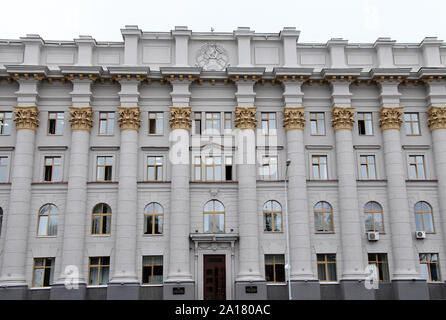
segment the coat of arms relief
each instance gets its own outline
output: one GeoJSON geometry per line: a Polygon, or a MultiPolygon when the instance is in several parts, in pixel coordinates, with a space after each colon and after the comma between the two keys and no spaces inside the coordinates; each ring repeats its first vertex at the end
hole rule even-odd
{"type": "Polygon", "coordinates": [[[197,65],[205,71],[222,71],[226,69],[229,65],[229,57],[227,51],[221,46],[215,43],[205,43],[200,49],[197,53],[196,57],[197,65]]]}

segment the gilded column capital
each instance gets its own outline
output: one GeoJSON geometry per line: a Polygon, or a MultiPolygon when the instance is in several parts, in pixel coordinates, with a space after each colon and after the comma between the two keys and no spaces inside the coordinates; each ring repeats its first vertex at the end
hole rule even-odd
{"type": "Polygon", "coordinates": [[[187,106],[183,107],[177,107],[171,106],[170,109],[170,118],[169,122],[172,130],[179,129],[189,130],[192,124],[191,115],[191,107],[187,106]]]}
{"type": "Polygon", "coordinates": [[[293,130],[303,130],[305,125],[305,107],[286,107],[283,111],[283,126],[285,127],[286,131],[293,130]]]}
{"type": "Polygon", "coordinates": [[[139,129],[141,120],[139,119],[140,111],[139,107],[118,107],[119,120],[118,118],[118,120],[121,130],[134,130],[138,131],[139,129]]]}
{"type": "Polygon", "coordinates": [[[93,112],[91,107],[70,107],[70,114],[71,118],[69,121],[71,125],[71,127],[73,131],[78,130],[82,130],[90,132],[90,130],[92,126],[92,120],[93,112]]]}
{"type": "Polygon", "coordinates": [[[379,120],[382,131],[394,129],[396,130],[400,130],[400,127],[402,123],[401,115],[403,114],[402,109],[403,111],[403,107],[382,107],[379,112],[379,120]]]}
{"type": "Polygon", "coordinates": [[[354,114],[355,108],[351,107],[334,107],[331,112],[332,116],[332,125],[335,131],[340,130],[352,130],[353,125],[354,121],[354,114]]]}
{"type": "Polygon", "coordinates": [[[241,130],[248,129],[255,129],[257,124],[256,113],[256,107],[243,107],[237,106],[235,110],[235,124],[237,128],[241,130]]]}
{"type": "Polygon", "coordinates": [[[433,106],[427,111],[428,117],[428,124],[431,131],[437,130],[440,129],[446,129],[446,106],[433,106]]]}
{"type": "Polygon", "coordinates": [[[27,129],[33,130],[35,131],[39,124],[39,111],[37,107],[35,106],[26,107],[22,107],[16,106],[14,109],[15,118],[14,119],[16,126],[16,130],[27,129]]]}

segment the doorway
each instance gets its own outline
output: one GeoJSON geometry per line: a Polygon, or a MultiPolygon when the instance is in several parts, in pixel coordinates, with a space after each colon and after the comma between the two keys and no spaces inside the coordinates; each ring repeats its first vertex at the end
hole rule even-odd
{"type": "Polygon", "coordinates": [[[204,263],[204,268],[203,272],[204,278],[204,300],[226,300],[226,284],[225,255],[203,255],[204,263]]]}

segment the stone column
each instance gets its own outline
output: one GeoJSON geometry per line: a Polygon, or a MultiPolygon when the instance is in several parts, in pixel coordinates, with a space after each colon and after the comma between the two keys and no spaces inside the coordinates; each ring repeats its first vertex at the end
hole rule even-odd
{"type": "Polygon", "coordinates": [[[71,138],[69,166],[67,194],[66,203],[64,213],[64,226],[63,243],[61,255],[60,274],[51,288],[50,299],[59,300],[65,300],[69,299],[84,300],[86,295],[87,275],[86,276],[87,268],[84,262],[85,248],[85,227],[90,213],[87,212],[87,189],[89,154],[90,138],[90,132],[92,125],[93,110],[90,106],[91,98],[91,79],[72,79],[73,89],[71,93],[73,106],[70,109],[71,138]]]}
{"type": "Polygon", "coordinates": [[[192,123],[191,116],[191,107],[172,106],[170,109],[170,122],[171,130],[170,139],[171,143],[170,148],[169,158],[171,166],[171,190],[170,213],[168,217],[169,225],[169,262],[167,278],[164,283],[164,299],[191,300],[195,299],[195,286],[190,268],[190,243],[189,239],[190,227],[190,202],[189,183],[190,179],[189,152],[189,131],[192,123]],[[174,296],[173,291],[178,288],[184,289],[184,294],[174,296]]]}
{"type": "Polygon", "coordinates": [[[360,220],[360,212],[358,204],[356,178],[355,171],[356,163],[354,157],[352,137],[352,128],[354,121],[354,108],[350,107],[334,107],[332,110],[332,124],[335,132],[336,146],[336,157],[338,180],[338,210],[341,222],[340,229],[341,233],[342,253],[338,258],[342,260],[343,267],[340,276],[341,289],[343,298],[347,300],[358,299],[374,299],[374,290],[366,290],[363,280],[365,279],[365,254],[362,249],[362,242],[360,220]]]}
{"type": "Polygon", "coordinates": [[[9,207],[6,215],[4,242],[2,253],[3,255],[0,278],[0,287],[5,287],[0,290],[0,300],[5,299],[26,299],[27,291],[28,286],[26,282],[26,267],[28,263],[26,262],[29,223],[32,218],[37,216],[37,212],[31,212],[31,186],[33,171],[35,140],[36,130],[39,124],[39,112],[37,107],[31,105],[30,97],[35,101],[37,94],[38,80],[19,80],[20,88],[18,95],[18,106],[14,108],[16,131],[16,140],[14,156],[12,163],[11,188],[9,200],[9,207]]]}
{"type": "Polygon", "coordinates": [[[139,297],[139,282],[136,273],[136,253],[137,217],[138,212],[137,205],[137,176],[138,136],[138,132],[140,125],[139,115],[140,111],[138,107],[119,107],[118,109],[121,132],[121,137],[119,167],[119,183],[118,196],[117,225],[115,245],[114,267],[114,271],[109,284],[107,292],[107,300],[123,299],[128,300],[137,300],[139,297]]]}
{"type": "Polygon", "coordinates": [[[410,219],[413,219],[413,209],[409,208],[406,186],[406,177],[405,172],[406,164],[403,158],[400,133],[401,119],[403,108],[399,106],[399,100],[398,83],[385,81],[379,85],[382,107],[380,110],[380,125],[382,130],[385,167],[387,179],[387,188],[389,211],[389,215],[392,243],[393,264],[392,283],[395,299],[425,299],[429,297],[425,281],[421,280],[416,268],[416,263],[419,259],[416,257],[413,239],[413,231],[411,227],[410,219]]]}
{"type": "Polygon", "coordinates": [[[236,160],[238,180],[238,187],[239,241],[239,267],[235,287],[235,296],[237,300],[254,299],[266,299],[267,296],[264,276],[260,273],[259,243],[258,208],[256,189],[257,171],[256,160],[256,144],[255,129],[257,124],[256,115],[256,107],[242,107],[238,106],[235,111],[235,124],[237,129],[236,144],[237,151],[236,160]],[[257,286],[257,294],[247,294],[245,287],[254,285],[257,286]]]}

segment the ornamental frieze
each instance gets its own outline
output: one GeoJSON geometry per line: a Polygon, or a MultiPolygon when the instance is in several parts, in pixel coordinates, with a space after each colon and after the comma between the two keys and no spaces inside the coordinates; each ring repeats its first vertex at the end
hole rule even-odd
{"type": "Polygon", "coordinates": [[[120,126],[121,130],[134,130],[138,131],[140,124],[141,120],[139,118],[140,112],[139,107],[118,107],[118,111],[119,117],[118,121],[120,126]]]}
{"type": "Polygon", "coordinates": [[[189,130],[192,124],[191,115],[191,107],[172,107],[174,106],[170,107],[170,118],[169,122],[172,130],[179,129],[189,130]]]}
{"type": "Polygon", "coordinates": [[[403,107],[382,107],[380,111],[379,112],[379,120],[382,131],[387,130],[395,129],[396,130],[400,130],[400,127],[402,123],[402,119],[401,119],[403,107]]]}
{"type": "Polygon", "coordinates": [[[428,117],[428,124],[431,131],[437,130],[440,129],[446,129],[446,106],[433,106],[427,111],[428,117]]]}
{"type": "Polygon", "coordinates": [[[248,129],[255,129],[257,124],[256,113],[256,107],[236,107],[235,114],[235,124],[237,128],[241,130],[248,129]]]}
{"type": "Polygon", "coordinates": [[[284,108],[283,115],[283,126],[285,127],[286,131],[291,130],[303,130],[303,129],[305,125],[305,108],[303,107],[287,107],[289,108],[284,108]]]}
{"type": "Polygon", "coordinates": [[[16,125],[16,130],[25,129],[37,130],[36,129],[39,124],[39,111],[37,107],[36,106],[28,107],[20,107],[16,106],[18,107],[14,107],[14,112],[15,116],[14,120],[16,125]]]}
{"type": "Polygon", "coordinates": [[[92,120],[93,112],[91,107],[70,107],[70,114],[71,118],[69,121],[71,125],[71,127],[73,131],[78,130],[90,131],[90,130],[92,126],[92,120]]]}
{"type": "Polygon", "coordinates": [[[340,130],[352,130],[352,129],[354,122],[354,112],[355,108],[351,107],[334,107],[331,112],[332,114],[332,125],[335,131],[340,130]]]}

